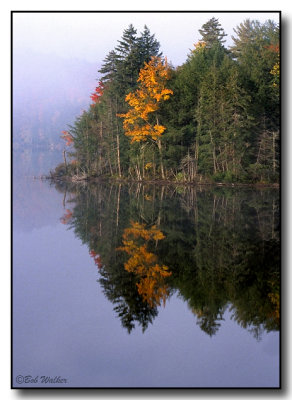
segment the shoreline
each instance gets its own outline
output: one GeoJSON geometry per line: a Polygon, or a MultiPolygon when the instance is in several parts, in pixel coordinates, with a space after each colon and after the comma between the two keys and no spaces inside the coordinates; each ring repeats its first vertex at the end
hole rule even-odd
{"type": "Polygon", "coordinates": [[[269,188],[280,189],[280,183],[254,183],[224,182],[191,181],[193,182],[183,181],[185,182],[158,179],[156,180],[135,180],[127,178],[123,179],[107,177],[98,177],[90,178],[74,179],[71,177],[65,177],[41,176],[39,177],[34,177],[34,179],[43,179],[58,182],[64,182],[73,184],[86,183],[90,184],[95,183],[101,183],[108,182],[120,184],[127,184],[132,183],[141,184],[162,185],[191,186],[211,186],[221,187],[254,188],[269,188]]]}

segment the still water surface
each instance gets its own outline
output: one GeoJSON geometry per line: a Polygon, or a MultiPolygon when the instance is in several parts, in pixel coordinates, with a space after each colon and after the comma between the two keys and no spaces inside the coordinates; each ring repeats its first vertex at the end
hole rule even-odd
{"type": "Polygon", "coordinates": [[[279,206],[278,190],[272,189],[201,188],[106,184],[68,186],[28,178],[14,180],[13,215],[13,386],[18,387],[264,387],[279,387],[279,287],[280,283],[279,206]]]}

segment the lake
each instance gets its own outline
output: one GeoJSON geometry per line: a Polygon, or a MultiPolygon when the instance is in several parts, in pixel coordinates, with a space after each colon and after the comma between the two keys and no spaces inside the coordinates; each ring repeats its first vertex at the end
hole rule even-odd
{"type": "Polygon", "coordinates": [[[13,184],[13,387],[178,387],[279,387],[280,265],[279,190],[266,188],[206,187],[98,183],[71,185],[34,179],[15,177],[13,184]]]}

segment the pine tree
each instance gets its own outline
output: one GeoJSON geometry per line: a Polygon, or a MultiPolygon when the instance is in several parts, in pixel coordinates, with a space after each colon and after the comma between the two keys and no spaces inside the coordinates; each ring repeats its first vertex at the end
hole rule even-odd
{"type": "Polygon", "coordinates": [[[141,66],[139,52],[137,33],[137,31],[131,23],[128,28],[124,30],[121,40],[118,41],[118,46],[116,46],[115,50],[117,54],[117,76],[119,81],[125,90],[124,91],[126,94],[128,90],[135,87],[138,76],[139,70],[141,66]]]}
{"type": "Polygon", "coordinates": [[[98,72],[102,74],[102,82],[106,83],[107,82],[111,82],[115,79],[117,72],[117,65],[118,57],[117,52],[113,50],[109,52],[109,53],[105,58],[101,67],[98,72]]]}
{"type": "Polygon", "coordinates": [[[138,40],[139,47],[141,60],[141,67],[142,69],[144,62],[148,63],[150,60],[152,56],[162,57],[162,52],[160,52],[160,44],[155,38],[155,34],[151,35],[149,28],[145,25],[144,28],[143,32],[141,32],[141,35],[138,40]]]}
{"type": "Polygon", "coordinates": [[[233,54],[237,61],[241,71],[241,77],[244,89],[251,96],[251,100],[249,114],[253,116],[255,123],[253,139],[251,143],[253,151],[253,156],[250,160],[251,175],[255,179],[266,180],[275,179],[279,171],[279,117],[280,113],[279,106],[279,98],[277,94],[279,87],[275,86],[274,76],[271,72],[279,60],[279,27],[272,21],[268,21],[261,25],[258,21],[251,21],[247,20],[233,31],[239,36],[233,38],[234,44],[231,49],[233,54]]]}
{"type": "Polygon", "coordinates": [[[207,22],[203,25],[201,29],[199,29],[199,32],[202,36],[203,37],[199,40],[205,43],[207,48],[211,48],[214,44],[215,43],[220,43],[222,46],[225,41],[223,37],[227,36],[224,32],[224,31],[219,22],[215,17],[213,17],[207,22]]]}
{"type": "Polygon", "coordinates": [[[133,49],[135,48],[137,41],[137,31],[131,23],[128,28],[123,31],[123,34],[121,40],[118,40],[119,45],[117,46],[116,47],[116,52],[121,55],[122,58],[126,58],[126,56],[130,54],[133,49]]]}
{"type": "MultiPolygon", "coordinates": [[[[155,177],[160,169],[161,178],[178,177],[183,180],[194,181],[206,176],[216,180],[228,180],[277,181],[279,172],[279,154],[280,150],[279,119],[280,115],[279,100],[280,64],[279,41],[279,27],[271,21],[261,24],[257,21],[246,20],[234,30],[232,53],[223,46],[225,34],[217,19],[212,18],[201,27],[200,31],[202,38],[190,53],[185,63],[175,70],[167,67],[160,59],[161,52],[159,43],[146,25],[139,37],[132,23],[124,32],[116,47],[105,58],[99,71],[102,75],[91,98],[93,102],[89,110],[81,115],[63,138],[74,145],[77,171],[89,175],[125,176],[140,179],[155,177]]],[[[74,170],[64,157],[66,174],[74,170]]]]}
{"type": "Polygon", "coordinates": [[[249,19],[245,19],[240,25],[233,29],[233,30],[237,36],[231,36],[234,43],[230,48],[235,58],[239,58],[244,56],[244,54],[248,49],[253,42],[255,42],[257,35],[257,31],[260,27],[256,21],[252,21],[249,19]]]}

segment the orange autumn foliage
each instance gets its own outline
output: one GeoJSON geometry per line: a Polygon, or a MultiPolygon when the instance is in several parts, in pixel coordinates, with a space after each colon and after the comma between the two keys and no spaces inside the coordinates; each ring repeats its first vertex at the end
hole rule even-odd
{"type": "Polygon", "coordinates": [[[60,218],[61,223],[63,224],[67,224],[72,217],[73,214],[71,210],[67,209],[63,217],[60,218]]]}
{"type": "Polygon", "coordinates": [[[199,51],[205,48],[206,47],[206,43],[203,41],[198,41],[198,42],[194,44],[194,48],[196,48],[192,51],[194,52],[195,51],[199,51]]]}
{"type": "Polygon", "coordinates": [[[159,103],[168,99],[173,92],[172,90],[165,87],[166,82],[169,78],[169,69],[166,58],[164,62],[158,57],[152,57],[148,64],[146,62],[144,68],[140,70],[138,81],[140,87],[134,92],[127,95],[125,99],[131,108],[126,114],[118,114],[119,117],[124,118],[123,124],[125,135],[131,137],[131,142],[146,141],[148,137],[155,141],[162,135],[166,128],[156,120],[156,123],[150,122],[149,118],[153,113],[159,109],[159,103]]]}
{"type": "Polygon", "coordinates": [[[138,289],[138,293],[142,296],[142,299],[148,303],[152,307],[160,305],[162,300],[164,305],[167,297],[168,297],[169,293],[168,287],[165,282],[165,278],[169,277],[172,273],[168,271],[168,267],[164,265],[159,265],[158,261],[158,257],[147,249],[148,243],[150,240],[157,241],[164,239],[164,235],[155,225],[148,229],[146,229],[145,224],[140,224],[137,222],[131,222],[131,227],[126,229],[125,230],[123,236],[123,246],[118,249],[125,252],[131,256],[124,265],[126,271],[133,273],[140,279],[136,284],[138,289]]]}
{"type": "Polygon", "coordinates": [[[65,144],[66,146],[70,146],[74,141],[74,140],[71,134],[67,131],[62,131],[62,135],[61,137],[64,141],[65,139],[65,144]]]}

